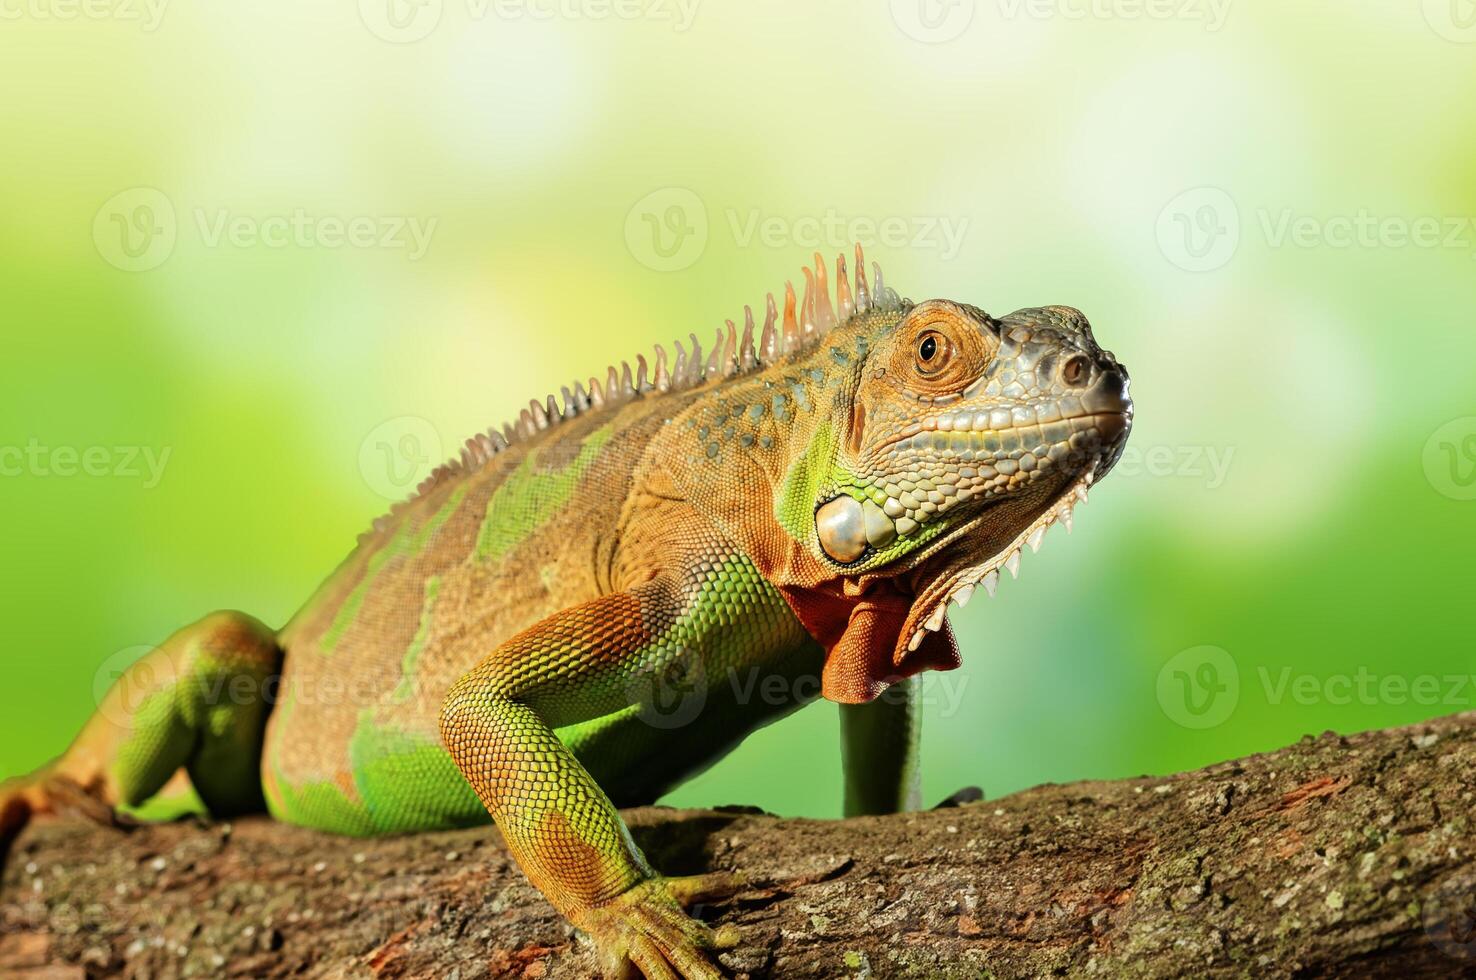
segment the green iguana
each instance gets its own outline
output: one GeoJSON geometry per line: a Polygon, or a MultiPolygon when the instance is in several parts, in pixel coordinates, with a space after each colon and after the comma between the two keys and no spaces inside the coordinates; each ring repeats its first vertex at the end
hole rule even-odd
{"type": "Polygon", "coordinates": [[[359,836],[496,822],[527,878],[596,943],[611,973],[637,968],[648,978],[720,978],[710,953],[737,940],[686,915],[683,905],[741,882],[740,873],[666,879],[646,862],[616,808],[652,802],[756,730],[820,694],[841,706],[847,814],[892,812],[916,806],[917,672],[960,663],[946,608],[996,584],[1053,522],[1063,522],[1117,459],[1132,423],[1127,371],[1094,341],[1085,317],[1067,306],[1026,309],[998,318],[961,302],[900,300],[875,266],[869,287],[858,246],[853,284],[839,256],[834,301],[819,254],[800,302],[787,285],[782,317],[771,293],[763,325],[726,323],[705,359],[698,341],[618,369],[529,406],[515,425],[480,435],[381,520],[285,628],[276,631],[239,612],[218,612],[182,630],[126,671],[65,755],[39,772],[0,788],[0,831],[8,836],[79,789],[109,806],[141,804],[183,767],[209,812],[221,817],[263,810],[285,822],[359,836]],[[777,675],[789,697],[754,697],[772,690],[777,675]]]}

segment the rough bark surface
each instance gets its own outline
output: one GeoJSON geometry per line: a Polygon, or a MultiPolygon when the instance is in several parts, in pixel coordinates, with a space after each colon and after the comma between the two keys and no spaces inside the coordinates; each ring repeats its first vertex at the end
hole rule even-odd
{"type": "MultiPolygon", "coordinates": [[[[1041,787],[1000,799],[905,815],[830,822],[782,819],[746,810],[682,811],[653,808],[628,812],[636,836],[657,866],[673,873],[740,867],[764,879],[730,900],[701,910],[705,918],[742,927],[746,942],[722,961],[739,978],[1122,976],[1127,977],[1439,977],[1476,975],[1476,833],[1471,822],[1476,769],[1476,712],[1402,729],[1308,739],[1285,749],[1176,776],[1041,787]]],[[[91,975],[393,978],[578,977],[593,975],[591,952],[522,878],[490,829],[368,841],[336,838],[253,819],[229,825],[169,824],[122,830],[62,819],[33,826],[17,842],[0,883],[0,976],[35,979],[91,975]]]]}

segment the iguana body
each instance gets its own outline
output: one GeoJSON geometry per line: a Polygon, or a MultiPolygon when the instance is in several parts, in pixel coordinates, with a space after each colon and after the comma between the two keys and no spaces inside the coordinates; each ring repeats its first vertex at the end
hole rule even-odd
{"type": "Polygon", "coordinates": [[[360,836],[496,821],[525,872],[559,909],[597,938],[613,969],[630,961],[652,978],[719,976],[700,950],[732,941],[685,917],[678,904],[715,884],[661,879],[632,843],[614,807],[649,802],[762,725],[823,693],[844,705],[848,813],[893,810],[913,805],[916,715],[909,697],[876,697],[921,669],[957,666],[945,605],[996,579],[1116,459],[1131,419],[1124,370],[1094,343],[1080,313],[1058,306],[994,319],[972,307],[938,301],[913,306],[862,275],[859,248],[854,289],[839,262],[834,306],[819,256],[802,304],[788,291],[782,322],[771,297],[764,330],[728,328],[706,360],[698,349],[606,377],[526,410],[516,428],[470,440],[466,451],[379,523],[287,626],[276,632],[238,613],[220,613],[182,631],[127,673],[67,754],[46,771],[0,795],[8,824],[47,807],[66,780],[113,804],[145,801],[182,765],[214,814],[266,809],[279,820],[360,836]]]}

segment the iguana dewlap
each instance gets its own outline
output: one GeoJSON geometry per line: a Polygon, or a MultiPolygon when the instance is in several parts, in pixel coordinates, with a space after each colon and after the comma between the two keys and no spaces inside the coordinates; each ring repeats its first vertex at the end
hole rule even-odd
{"type": "Polygon", "coordinates": [[[627,834],[616,807],[650,802],[766,724],[822,694],[842,704],[848,813],[893,811],[916,804],[917,672],[958,666],[959,652],[945,613],[1017,563],[1117,460],[1132,418],[1126,370],[1094,341],[1085,317],[1067,306],[1026,309],[998,318],[960,302],[900,300],[876,272],[868,285],[858,247],[854,281],[839,257],[833,294],[818,254],[801,301],[787,288],[782,317],[771,294],[763,326],[728,324],[706,354],[695,340],[625,366],[529,406],[515,425],[480,435],[375,526],[286,627],[275,631],[238,612],[217,613],[183,630],[127,671],[65,756],[40,773],[0,789],[0,837],[50,805],[60,785],[79,784],[110,805],[142,803],[182,767],[215,816],[265,809],[282,821],[353,835],[438,829],[495,820],[530,881],[598,943],[612,971],[635,965],[649,978],[717,978],[710,952],[735,940],[688,917],[681,906],[735,879],[663,879],[627,834]]]}

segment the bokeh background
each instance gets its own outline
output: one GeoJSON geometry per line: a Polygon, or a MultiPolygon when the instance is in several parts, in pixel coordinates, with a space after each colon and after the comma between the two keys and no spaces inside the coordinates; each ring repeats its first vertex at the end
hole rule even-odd
{"type": "MultiPolygon", "coordinates": [[[[1056,529],[1014,582],[955,617],[967,664],[928,683],[924,784],[930,802],[968,784],[994,796],[1042,782],[1169,772],[1282,745],[1308,733],[1409,723],[1476,705],[1471,628],[1476,499],[1475,181],[1476,23],[1465,0],[1344,4],[1234,0],[874,0],[801,4],[776,0],[272,0],[246,5],[30,0],[0,6],[0,160],[0,620],[4,625],[0,776],[26,771],[61,750],[118,668],[177,627],[221,606],[284,623],[376,515],[468,434],[511,416],[531,397],[689,330],[708,331],[796,271],[816,246],[833,255],[858,237],[904,295],[958,297],[997,312],[1054,302],[1080,306],[1132,371],[1138,416],[1127,459],[1078,514],[1073,538],[1056,529]]],[[[837,709],[821,703],[753,737],[725,762],[672,795],[673,803],[751,802],[788,815],[839,813],[837,709]]]]}

